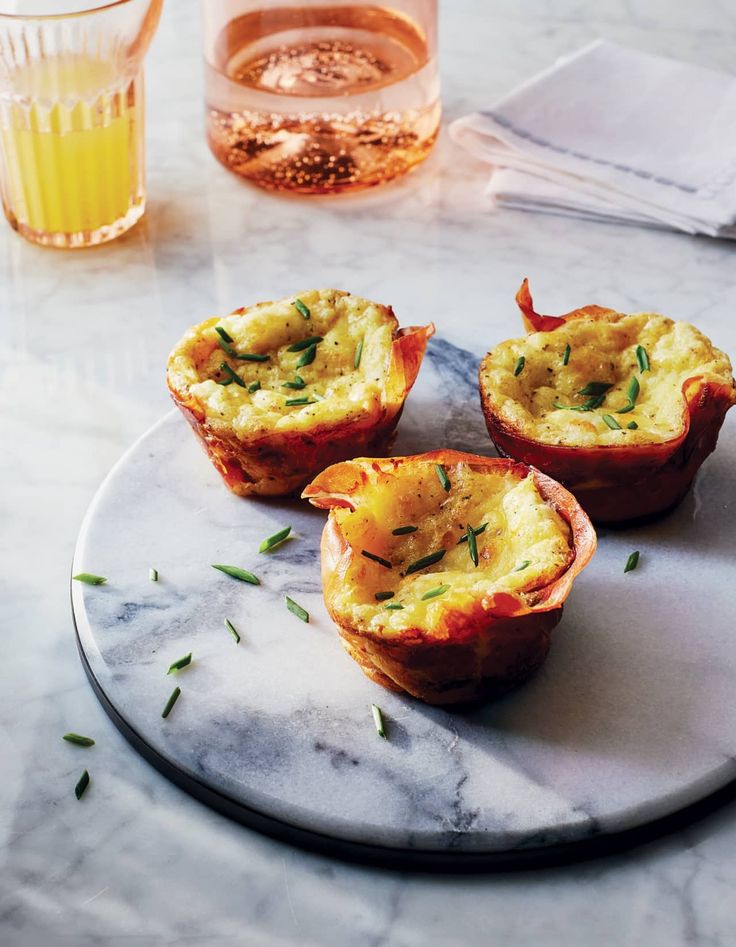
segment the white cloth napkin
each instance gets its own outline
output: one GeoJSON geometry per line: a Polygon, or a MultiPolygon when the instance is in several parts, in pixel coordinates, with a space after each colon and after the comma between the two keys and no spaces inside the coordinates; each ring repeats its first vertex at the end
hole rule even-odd
{"type": "Polygon", "coordinates": [[[495,166],[488,189],[498,205],[672,229],[736,239],[736,77],[598,40],[539,74],[489,108],[460,119],[450,126],[451,137],[467,150],[495,166]]]}

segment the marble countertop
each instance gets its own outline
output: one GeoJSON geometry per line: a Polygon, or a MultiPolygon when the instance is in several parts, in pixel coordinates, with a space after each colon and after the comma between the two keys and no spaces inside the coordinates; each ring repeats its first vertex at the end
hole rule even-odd
{"type": "MultiPolygon", "coordinates": [[[[731,803],[676,833],[623,854],[563,867],[470,876],[421,875],[364,868],[308,854],[249,831],[207,809],[166,781],[129,747],[97,704],[77,657],[69,606],[68,571],[79,525],[96,487],[126,447],[169,408],[162,372],[168,349],[186,326],[211,314],[314,285],[334,285],[393,304],[405,323],[433,319],[456,345],[474,347],[461,317],[462,307],[505,307],[514,326],[513,292],[527,274],[545,311],[565,311],[588,301],[625,309],[650,308],[695,321],[718,342],[720,325],[736,308],[733,243],[509,212],[490,214],[482,193],[487,170],[443,140],[430,160],[407,180],[374,193],[338,200],[301,201],[264,195],[230,176],[210,156],[203,141],[199,21],[195,0],[168,4],[148,61],[149,214],[142,224],[119,242],[93,251],[69,253],[36,249],[0,226],[0,478],[3,660],[0,669],[0,938],[3,944],[235,944],[334,947],[472,947],[489,944],[616,945],[730,944],[736,939],[735,884],[736,805],[731,803]],[[76,750],[59,739],[68,729],[93,734],[99,742],[91,751],[76,750]],[[82,806],[75,802],[72,787],[85,765],[95,780],[82,806]]],[[[736,11],[717,0],[636,7],[625,0],[529,0],[525,4],[447,0],[441,12],[445,114],[450,119],[484,103],[559,56],[598,36],[733,71],[736,11]]]]}

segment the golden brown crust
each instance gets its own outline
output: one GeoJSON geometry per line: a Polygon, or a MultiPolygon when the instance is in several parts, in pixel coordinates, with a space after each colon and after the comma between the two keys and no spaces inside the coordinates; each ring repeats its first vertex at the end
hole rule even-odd
{"type": "MultiPolygon", "coordinates": [[[[172,398],[183,413],[213,464],[231,491],[244,497],[251,494],[281,496],[296,493],[324,467],[360,454],[379,453],[384,449],[399,421],[405,400],[415,381],[430,337],[434,334],[434,325],[398,329],[395,333],[383,383],[383,396],[377,409],[326,423],[317,423],[302,430],[269,431],[239,435],[230,427],[210,418],[200,401],[181,380],[181,375],[168,372],[167,381],[172,398]]],[[[202,324],[206,328],[217,323],[216,319],[202,324]]]]}
{"type": "Polygon", "coordinates": [[[335,515],[331,512],[322,535],[322,577],[325,603],[342,636],[345,649],[374,681],[395,690],[402,690],[431,704],[449,704],[483,699],[504,692],[528,676],[541,665],[549,649],[551,631],[560,620],[563,606],[574,580],[592,557],[597,542],[591,522],[572,495],[549,477],[512,460],[483,457],[449,450],[440,450],[414,457],[365,459],[335,465],[322,472],[302,495],[320,508],[357,507],[371,468],[385,473],[412,464],[470,464],[474,470],[511,473],[522,479],[532,476],[538,491],[571,527],[573,556],[568,566],[552,582],[525,595],[493,591],[478,599],[470,610],[458,611],[443,619],[442,628],[410,627],[388,635],[352,625],[334,606],[351,565],[361,553],[348,543],[335,515]]]}
{"type": "MultiPolygon", "coordinates": [[[[736,385],[717,384],[694,375],[683,383],[682,430],[677,436],[664,442],[624,445],[571,446],[546,444],[528,437],[520,428],[508,422],[497,413],[492,395],[483,384],[484,361],[480,371],[480,397],[488,431],[498,451],[503,455],[537,467],[570,488],[593,521],[607,523],[624,522],[667,511],[683,499],[703,461],[715,449],[719,432],[728,409],[736,402],[736,385]]],[[[526,329],[531,332],[552,332],[572,319],[604,320],[616,313],[612,310],[590,305],[560,317],[544,316],[535,312],[526,279],[516,296],[526,329]]]]}

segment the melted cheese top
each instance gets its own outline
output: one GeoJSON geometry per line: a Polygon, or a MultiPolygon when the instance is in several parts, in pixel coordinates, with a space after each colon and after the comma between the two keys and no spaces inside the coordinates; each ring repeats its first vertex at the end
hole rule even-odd
{"type": "Polygon", "coordinates": [[[224,425],[238,435],[272,431],[290,431],[372,415],[380,410],[397,321],[391,309],[338,290],[313,290],[275,302],[262,303],[192,327],[170,355],[168,373],[173,386],[179,391],[187,391],[201,406],[211,423],[224,425]],[[222,348],[216,327],[223,329],[232,340],[231,349],[238,354],[268,355],[267,361],[243,361],[228,355],[222,348]],[[319,335],[312,364],[299,365],[308,349],[290,353],[289,347],[319,335]],[[220,367],[226,362],[247,387],[227,382],[230,376],[220,367]],[[297,298],[309,309],[309,318],[304,318],[295,305],[297,298]],[[310,404],[286,405],[287,400],[307,398],[310,404]],[[305,387],[285,387],[286,383],[301,385],[305,387]],[[248,389],[257,383],[261,386],[254,391],[248,389]]]}
{"type": "Polygon", "coordinates": [[[464,463],[446,467],[451,490],[442,487],[433,463],[417,461],[385,473],[371,471],[368,483],[362,488],[355,511],[337,507],[331,512],[349,544],[357,553],[332,604],[338,613],[349,615],[352,626],[390,634],[414,627],[436,631],[445,615],[474,609],[478,601],[496,592],[522,594],[547,585],[565,570],[573,558],[570,526],[539,493],[531,476],[520,481],[518,474],[475,469],[464,463]],[[485,530],[476,536],[479,565],[472,562],[467,541],[458,543],[470,524],[475,529],[485,524],[485,530]],[[439,563],[406,575],[408,565],[442,548],[447,551],[439,563]],[[391,570],[361,555],[364,549],[392,563],[391,570]],[[395,536],[392,531],[403,526],[417,526],[416,532],[395,536]],[[391,600],[376,601],[375,593],[394,592],[391,600]],[[424,599],[426,593],[447,585],[443,594],[424,599]],[[386,608],[401,603],[402,609],[386,608]]]}
{"type": "Polygon", "coordinates": [[[730,360],[694,326],[658,315],[644,313],[631,315],[613,314],[604,318],[574,318],[550,332],[538,332],[500,344],[488,354],[481,365],[481,384],[495,414],[525,436],[546,444],[577,446],[662,443],[682,434],[684,403],[681,385],[692,376],[727,385],[733,384],[730,360]],[[611,384],[601,405],[587,412],[556,408],[555,403],[567,406],[583,405],[587,398],[579,392],[592,382],[611,384]],[[641,387],[633,410],[619,414],[620,409],[628,406],[627,389],[634,376],[641,387]],[[651,369],[641,372],[637,359],[637,346],[645,348],[651,369]],[[602,418],[606,413],[621,425],[621,430],[611,429],[602,418]],[[562,364],[566,345],[571,346],[568,365],[562,364]],[[518,375],[513,374],[522,355],[526,362],[518,375]],[[632,421],[638,426],[634,430],[627,427],[632,421]]]}

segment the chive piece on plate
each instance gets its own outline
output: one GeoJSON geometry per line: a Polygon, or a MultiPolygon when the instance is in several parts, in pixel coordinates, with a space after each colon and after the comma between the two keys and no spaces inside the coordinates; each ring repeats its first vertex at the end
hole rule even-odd
{"type": "Polygon", "coordinates": [[[418,530],[418,527],[413,525],[406,525],[392,530],[392,535],[398,536],[412,533],[418,530]]]}
{"type": "Polygon", "coordinates": [[[309,623],[310,619],[309,613],[301,606],[288,596],[285,596],[285,600],[288,610],[305,623],[309,623]]]}
{"type": "Polygon", "coordinates": [[[217,341],[219,346],[227,355],[231,357],[235,357],[236,355],[235,351],[229,343],[221,337],[219,337],[217,341]]]}
{"type": "Polygon", "coordinates": [[[627,403],[623,408],[618,410],[617,413],[627,413],[634,410],[638,396],[640,392],[640,386],[637,378],[633,376],[630,381],[626,391],[627,403]]]}
{"type": "Polygon", "coordinates": [[[562,364],[566,366],[568,365],[571,352],[571,348],[569,344],[566,344],[562,359],[562,364]]]}
{"type": "Polygon", "coordinates": [[[300,352],[312,346],[315,346],[324,340],[322,336],[311,336],[304,339],[297,341],[287,348],[287,352],[293,353],[300,352]]]}
{"type": "Polygon", "coordinates": [[[399,603],[392,603],[385,606],[385,610],[404,610],[404,605],[399,603]]]}
{"type": "Polygon", "coordinates": [[[386,735],[382,712],[380,708],[375,704],[371,704],[373,719],[377,734],[382,738],[387,739],[386,735]]]}
{"type": "Polygon", "coordinates": [[[621,430],[621,426],[616,419],[612,416],[608,414],[602,415],[602,419],[607,426],[613,430],[621,430]]]}
{"type": "Polygon", "coordinates": [[[88,787],[90,783],[90,777],[88,771],[85,769],[77,783],[74,791],[77,800],[80,800],[88,787]]]}
{"type": "Polygon", "coordinates": [[[595,397],[603,395],[613,387],[613,383],[610,383],[598,381],[591,381],[585,385],[585,387],[579,390],[578,393],[583,396],[595,396],[595,397]]]}
{"type": "Polygon", "coordinates": [[[565,405],[555,402],[553,403],[553,407],[557,409],[585,412],[591,411],[601,406],[605,398],[605,394],[600,394],[589,398],[584,402],[579,405],[565,405]]]}
{"type": "Polygon", "coordinates": [[[385,601],[390,599],[395,596],[395,592],[391,591],[383,591],[375,593],[374,598],[378,601],[385,601]]]}
{"type": "Polygon", "coordinates": [[[149,580],[153,582],[158,582],[159,577],[159,573],[155,568],[151,567],[149,570],[149,580]]]}
{"type": "Polygon", "coordinates": [[[254,362],[265,362],[270,360],[270,356],[265,354],[251,353],[245,353],[241,354],[236,354],[234,357],[239,360],[254,362]]]}
{"type": "Polygon", "coordinates": [[[297,367],[304,367],[313,363],[316,357],[317,347],[315,343],[306,348],[297,361],[297,367]]]}
{"type": "Polygon", "coordinates": [[[218,564],[213,564],[212,568],[218,570],[231,577],[248,583],[254,585],[261,585],[260,580],[253,573],[235,566],[218,564]]]}
{"type": "Polygon", "coordinates": [[[228,630],[234,639],[236,644],[239,644],[241,640],[241,636],[240,635],[231,621],[227,618],[225,618],[224,621],[225,626],[228,630]]]}
{"type": "Polygon", "coordinates": [[[437,563],[446,555],[446,549],[440,549],[411,563],[406,570],[406,575],[408,575],[421,570],[437,563]]]}
{"type": "Polygon", "coordinates": [[[97,575],[83,572],[73,576],[74,580],[90,585],[101,585],[107,583],[107,578],[97,575]]]}
{"type": "Polygon", "coordinates": [[[286,399],[285,406],[304,406],[316,403],[315,401],[306,396],[303,397],[286,399]]]}
{"type": "Polygon", "coordinates": [[[432,588],[423,595],[421,596],[421,600],[423,601],[440,596],[449,590],[450,586],[445,584],[432,588]]]}
{"type": "Polygon", "coordinates": [[[392,569],[393,567],[392,563],[386,559],[367,550],[363,549],[361,552],[361,555],[368,559],[376,562],[382,566],[387,569],[392,569]]]}
{"type": "Polygon", "coordinates": [[[192,653],[190,653],[173,662],[168,669],[167,674],[171,674],[184,668],[191,664],[192,660],[192,653]]]}
{"type": "Polygon", "coordinates": [[[229,383],[235,383],[239,386],[244,388],[246,387],[245,383],[235,371],[224,361],[220,366],[220,370],[225,373],[229,380],[229,383]]]}
{"type": "Polygon", "coordinates": [[[161,715],[164,719],[168,717],[179,697],[181,692],[181,688],[177,686],[172,692],[163,710],[161,715]]]}
{"type": "Polygon", "coordinates": [[[293,381],[288,381],[282,384],[282,387],[293,390],[300,390],[306,387],[306,383],[302,377],[296,374],[293,381]]]}
{"type": "Polygon", "coordinates": [[[253,393],[261,389],[261,383],[258,379],[248,386],[248,392],[253,393]]]}
{"type": "Polygon", "coordinates": [[[637,345],[636,352],[636,358],[640,372],[649,371],[650,369],[650,362],[645,348],[641,345],[637,345]]]}
{"type": "Polygon", "coordinates": [[[91,738],[71,732],[63,735],[62,739],[81,747],[90,747],[95,745],[95,740],[91,738]]]}
{"type": "Polygon", "coordinates": [[[287,539],[291,532],[292,526],[287,526],[262,541],[259,547],[259,553],[263,553],[268,551],[281,544],[287,539]]]}
{"type": "Polygon", "coordinates": [[[364,339],[361,339],[358,343],[355,350],[354,361],[354,368],[357,370],[360,366],[361,362],[364,343],[364,339]]]}
{"type": "Polygon", "coordinates": [[[302,315],[305,320],[309,320],[311,318],[311,314],[310,310],[300,298],[296,298],[294,304],[298,312],[302,315]]]}
{"type": "Polygon", "coordinates": [[[524,570],[531,564],[531,560],[524,560],[517,568],[512,571],[517,572],[519,572],[524,570]]]}
{"type": "Polygon", "coordinates": [[[449,492],[451,488],[451,483],[447,473],[443,465],[439,464],[435,464],[435,470],[439,481],[441,485],[446,492],[449,492]]]}
{"type": "Polygon", "coordinates": [[[228,344],[233,344],[234,340],[224,328],[220,326],[216,326],[215,330],[223,341],[228,344]]]}
{"type": "Polygon", "coordinates": [[[638,429],[638,425],[636,421],[631,421],[627,424],[627,428],[631,430],[635,430],[638,429]]]}
{"type": "Polygon", "coordinates": [[[523,370],[525,366],[525,356],[520,356],[517,361],[514,370],[514,376],[520,375],[523,370]]]}
{"type": "Polygon", "coordinates": [[[635,551],[630,554],[628,558],[624,569],[624,573],[627,573],[636,569],[638,565],[640,555],[640,551],[635,551]]]}
{"type": "MultiPolygon", "coordinates": [[[[475,528],[470,527],[476,537],[484,532],[487,528],[488,523],[482,523],[479,527],[475,528]]],[[[468,537],[467,532],[458,540],[457,545],[459,545],[468,542],[468,537]]]]}
{"type": "Polygon", "coordinates": [[[470,558],[476,568],[479,563],[479,559],[477,547],[476,535],[471,525],[468,525],[466,533],[466,537],[470,558]]]}

